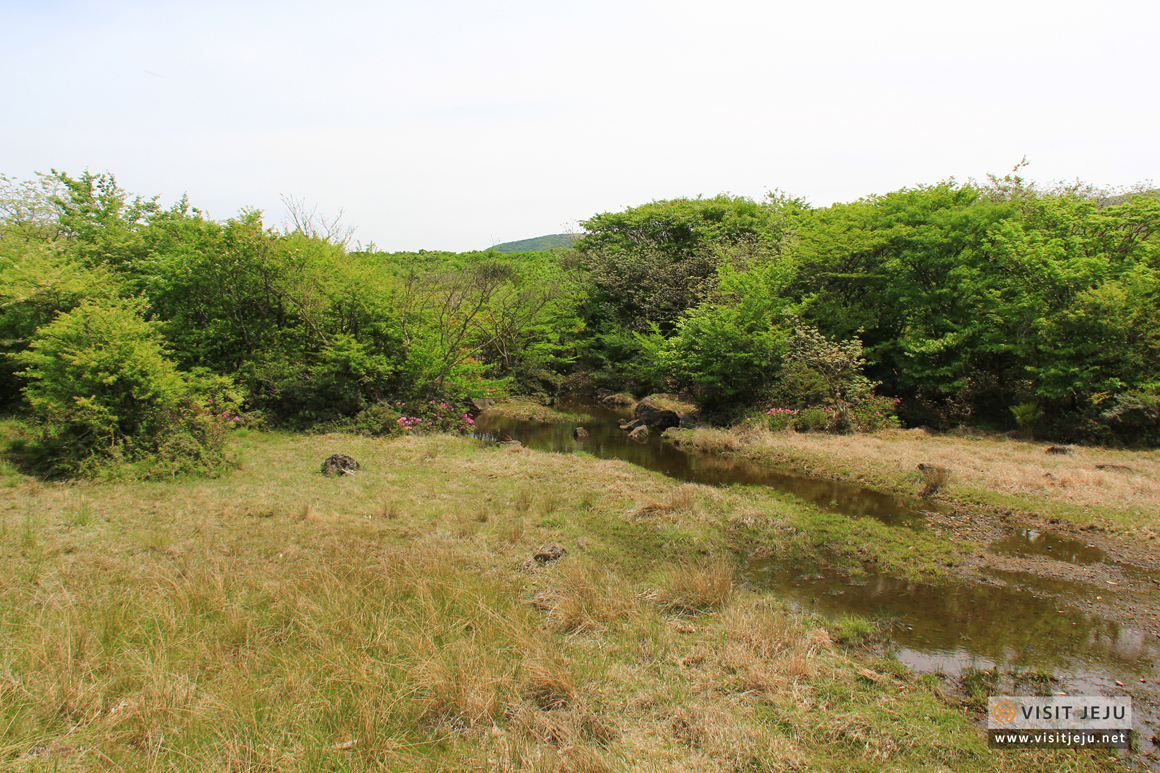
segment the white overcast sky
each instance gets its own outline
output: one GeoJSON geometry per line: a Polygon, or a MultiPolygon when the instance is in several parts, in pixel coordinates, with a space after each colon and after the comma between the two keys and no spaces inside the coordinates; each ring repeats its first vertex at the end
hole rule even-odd
{"type": "Polygon", "coordinates": [[[390,251],[420,249],[466,250],[566,230],[580,219],[658,199],[727,193],[759,198],[774,187],[822,205],[919,184],[1005,173],[1026,154],[1025,175],[1041,182],[1081,179],[1098,185],[1123,186],[1160,177],[1159,2],[1145,1],[820,2],[479,0],[258,2],[0,0],[0,172],[23,179],[40,170],[112,172],[127,190],[171,203],[183,194],[218,220],[256,206],[273,227],[283,220],[282,194],[306,200],[358,227],[355,237],[390,251]]]}

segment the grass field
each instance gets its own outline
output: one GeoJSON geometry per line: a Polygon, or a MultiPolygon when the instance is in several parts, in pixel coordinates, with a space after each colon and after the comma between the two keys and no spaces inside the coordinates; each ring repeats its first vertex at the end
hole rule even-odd
{"type": "Polygon", "coordinates": [[[738,563],[751,548],[858,561],[868,553],[897,572],[931,573],[955,557],[955,546],[908,530],[890,530],[873,520],[834,517],[764,491],[683,485],[618,462],[540,453],[444,435],[396,439],[239,433],[239,469],[219,480],[154,483],[58,484],[31,480],[8,468],[0,474],[0,766],[10,770],[347,771],[375,770],[640,771],[1082,771],[1118,769],[1116,759],[1089,752],[993,752],[947,683],[835,644],[850,633],[734,583],[738,563]],[[323,458],[335,452],[352,454],[364,468],[354,476],[327,479],[318,473],[323,458]],[[566,557],[542,564],[532,556],[550,542],[565,547],[566,557]]]}

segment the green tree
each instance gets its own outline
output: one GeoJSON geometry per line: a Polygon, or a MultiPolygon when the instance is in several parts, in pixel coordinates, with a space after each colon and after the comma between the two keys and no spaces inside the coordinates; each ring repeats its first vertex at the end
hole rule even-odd
{"type": "Polygon", "coordinates": [[[132,305],[86,301],[39,330],[28,349],[14,356],[27,383],[24,391],[33,413],[43,422],[45,445],[55,457],[52,464],[59,472],[78,472],[92,456],[107,457],[124,448],[127,441],[154,440],[169,426],[181,400],[187,396],[186,383],[166,355],[158,327],[143,320],[132,305]]]}

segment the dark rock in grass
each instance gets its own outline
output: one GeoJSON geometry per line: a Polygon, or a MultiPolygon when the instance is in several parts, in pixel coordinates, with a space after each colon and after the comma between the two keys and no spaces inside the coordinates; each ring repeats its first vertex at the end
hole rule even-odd
{"type": "Polygon", "coordinates": [[[1112,471],[1133,472],[1132,468],[1124,465],[1112,464],[1098,464],[1094,467],[1098,470],[1112,471]]]}
{"type": "Polygon", "coordinates": [[[1045,451],[1046,454],[1061,455],[1067,455],[1071,453],[1071,448],[1064,446],[1053,446],[1048,447],[1045,451]]]}
{"type": "Polygon", "coordinates": [[[464,407],[471,416],[476,417],[485,410],[495,406],[496,402],[490,398],[472,398],[466,402],[464,407]]]}
{"type": "Polygon", "coordinates": [[[321,470],[323,475],[332,476],[351,475],[360,470],[360,466],[358,462],[348,455],[342,454],[334,454],[326,459],[323,464],[321,470]]]}
{"type": "Polygon", "coordinates": [[[601,389],[596,392],[597,400],[603,404],[612,407],[632,407],[636,405],[637,401],[630,394],[624,393],[614,393],[610,390],[605,389],[601,389]]]}
{"type": "Polygon", "coordinates": [[[578,441],[583,441],[587,439],[589,435],[588,431],[582,427],[577,427],[573,429],[573,438],[578,441]]]}
{"type": "Polygon", "coordinates": [[[671,427],[676,427],[680,425],[680,416],[674,411],[662,408],[647,399],[638,404],[634,412],[635,419],[653,431],[662,431],[671,427]]]}
{"type": "Polygon", "coordinates": [[[940,489],[946,485],[950,478],[951,474],[949,469],[941,466],[924,463],[919,463],[916,468],[922,473],[926,485],[920,494],[923,497],[930,497],[937,493],[940,489]]]}
{"type": "Polygon", "coordinates": [[[540,547],[533,555],[534,560],[540,563],[547,563],[555,561],[567,555],[568,551],[562,546],[556,543],[552,543],[540,547]]]}

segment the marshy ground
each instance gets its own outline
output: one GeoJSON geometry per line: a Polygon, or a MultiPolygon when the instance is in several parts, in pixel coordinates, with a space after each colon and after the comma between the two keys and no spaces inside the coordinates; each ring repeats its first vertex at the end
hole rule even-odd
{"type": "Polygon", "coordinates": [[[550,770],[554,771],[689,770],[1115,770],[1122,762],[1101,752],[991,752],[956,686],[935,675],[917,676],[868,647],[877,627],[855,620],[831,621],[735,580],[754,551],[854,565],[869,559],[897,574],[935,575],[960,562],[962,551],[932,532],[894,531],[873,519],[848,519],[757,488],[722,489],[678,482],[619,461],[546,453],[445,435],[396,439],[244,433],[235,440],[242,464],[229,476],[209,482],[46,484],[4,469],[0,486],[0,766],[15,770],[550,770]],[[350,453],[363,467],[354,476],[324,478],[318,467],[332,453],[350,453]],[[531,556],[548,542],[566,547],[567,556],[542,565],[531,556]]]}
{"type": "Polygon", "coordinates": [[[158,770],[220,771],[487,770],[533,771],[1116,770],[1120,761],[1100,752],[990,752],[971,712],[943,678],[916,676],[860,647],[873,629],[855,621],[829,622],[733,581],[741,558],[758,543],[798,552],[870,553],[901,570],[901,547],[874,522],[849,525],[771,492],[681,484],[616,461],[499,447],[452,436],[375,440],[342,436],[253,434],[237,439],[241,467],[217,482],[48,484],[6,470],[0,495],[1,765],[17,771],[158,770]],[[364,468],[356,476],[322,478],[319,462],[333,452],[354,455],[364,468]],[[568,556],[544,565],[530,556],[551,541],[566,547],[568,556]]]}
{"type": "Polygon", "coordinates": [[[926,522],[935,534],[973,548],[962,550],[954,571],[961,577],[978,579],[980,573],[1023,572],[1054,580],[1093,584],[1109,590],[1105,604],[1084,603],[1106,615],[1160,635],[1160,452],[1071,447],[1066,455],[1045,453],[1049,445],[978,434],[932,434],[919,430],[848,436],[742,429],[727,430],[704,429],[678,432],[674,439],[683,448],[704,450],[763,462],[811,474],[911,494],[920,493],[924,482],[918,464],[935,465],[951,471],[946,485],[923,506],[926,522]]]}

